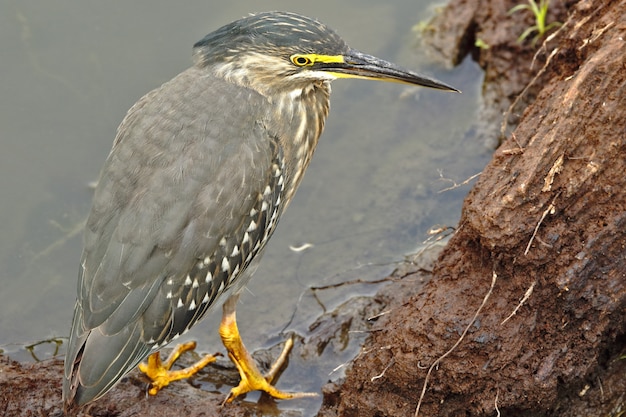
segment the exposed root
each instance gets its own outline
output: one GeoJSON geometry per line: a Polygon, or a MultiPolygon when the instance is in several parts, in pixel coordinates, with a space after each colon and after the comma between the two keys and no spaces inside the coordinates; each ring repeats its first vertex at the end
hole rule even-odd
{"type": "Polygon", "coordinates": [[[506,135],[506,130],[508,123],[508,119],[511,113],[520,100],[525,96],[527,92],[546,71],[553,57],[559,52],[559,48],[555,48],[550,54],[547,59],[544,65],[522,91],[515,99],[508,108],[506,112],[504,113],[502,121],[500,133],[501,139],[504,139],[506,135]]]}
{"type": "Polygon", "coordinates": [[[395,358],[392,358],[388,365],[385,367],[381,373],[375,376],[370,379],[370,382],[374,382],[374,381],[383,377],[386,372],[395,362],[395,358]]]}
{"type": "Polygon", "coordinates": [[[556,194],[552,201],[543,213],[538,222],[535,228],[526,248],[523,255],[527,255],[533,242],[535,238],[539,228],[543,221],[547,216],[549,214],[555,214],[555,201],[560,196],[560,192],[556,194]]]}
{"type": "Polygon", "coordinates": [[[460,183],[456,183],[454,180],[447,178],[443,177],[443,172],[440,170],[439,172],[440,180],[450,182],[454,185],[452,185],[446,188],[439,190],[438,193],[441,193],[456,189],[468,184],[468,183],[482,174],[482,171],[475,174],[469,177],[460,183]]]}
{"type": "Polygon", "coordinates": [[[501,325],[505,324],[508,320],[514,316],[521,307],[530,297],[536,284],[536,281],[534,281],[529,288],[528,288],[523,297],[518,304],[511,314],[501,322],[501,325]]]}
{"type": "Polygon", "coordinates": [[[426,392],[430,376],[434,368],[438,366],[442,360],[452,353],[460,344],[475,321],[488,300],[495,286],[497,279],[497,275],[494,269],[492,276],[491,285],[481,304],[459,338],[453,346],[446,352],[433,362],[429,368],[425,378],[422,390],[416,408],[414,416],[418,417],[421,404],[426,392]]]}
{"type": "Polygon", "coordinates": [[[499,391],[497,391],[496,394],[494,402],[494,406],[496,413],[496,417],[500,417],[501,415],[498,406],[498,399],[499,391]]]}

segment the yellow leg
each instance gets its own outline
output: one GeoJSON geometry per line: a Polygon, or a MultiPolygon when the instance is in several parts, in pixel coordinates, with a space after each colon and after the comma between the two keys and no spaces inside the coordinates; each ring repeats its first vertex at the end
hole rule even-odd
{"type": "Polygon", "coordinates": [[[229,298],[223,305],[223,316],[219,331],[224,345],[226,347],[229,356],[236,366],[241,376],[241,381],[237,387],[232,388],[224,403],[231,402],[238,396],[256,390],[264,391],[274,398],[279,399],[288,399],[317,396],[317,393],[291,393],[280,391],[271,385],[276,375],[284,363],[293,344],[291,339],[288,340],[280,356],[271,368],[267,375],[262,375],[251,356],[246,349],[241,339],[236,322],[236,304],[238,300],[238,296],[236,295],[229,298]]]}
{"type": "Polygon", "coordinates": [[[158,351],[152,354],[148,358],[148,364],[140,363],[138,367],[151,381],[151,385],[148,393],[151,395],[157,395],[158,391],[165,387],[174,381],[191,377],[207,365],[216,360],[216,355],[207,355],[199,361],[189,367],[179,370],[171,371],[171,367],[181,354],[187,351],[195,349],[197,343],[192,341],[184,344],[177,345],[164,363],[162,362],[158,351]]]}

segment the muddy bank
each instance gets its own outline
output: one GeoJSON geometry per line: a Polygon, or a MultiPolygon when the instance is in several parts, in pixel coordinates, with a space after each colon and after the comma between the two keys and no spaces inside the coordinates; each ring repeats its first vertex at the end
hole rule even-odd
{"type": "MultiPolygon", "coordinates": [[[[96,417],[149,416],[173,416],[177,415],[216,416],[220,415],[220,403],[224,399],[223,395],[209,393],[194,388],[188,384],[176,384],[172,390],[164,390],[157,396],[148,400],[146,396],[146,384],[135,370],[121,381],[104,399],[85,409],[80,415],[96,417]]],[[[23,364],[14,361],[0,354],[0,415],[9,417],[18,416],[39,417],[43,416],[62,417],[61,392],[63,365],[62,359],[50,359],[39,363],[23,364]]],[[[229,416],[251,415],[236,405],[229,408],[229,416]]]]}
{"type": "Polygon", "coordinates": [[[438,19],[439,29],[431,33],[433,44],[454,61],[471,52],[486,71],[485,135],[497,135],[504,111],[515,102],[512,112],[504,117],[513,127],[466,199],[457,231],[439,258],[432,279],[417,294],[401,297],[393,305],[393,314],[385,315],[374,327],[370,341],[353,364],[342,386],[327,386],[321,416],[415,416],[430,365],[445,356],[431,372],[418,415],[467,416],[559,416],[563,415],[618,416],[626,410],[626,78],[626,1],[611,1],[555,3],[548,21],[563,21],[561,29],[539,49],[515,42],[518,35],[533,22],[529,14],[506,15],[514,2],[494,0],[453,0],[438,19]],[[489,49],[473,47],[477,38],[489,49]]]}

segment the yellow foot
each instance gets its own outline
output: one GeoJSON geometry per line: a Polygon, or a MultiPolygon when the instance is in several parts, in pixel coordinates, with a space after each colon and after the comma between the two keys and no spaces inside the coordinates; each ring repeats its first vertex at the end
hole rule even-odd
{"type": "Polygon", "coordinates": [[[227,350],[230,358],[236,366],[241,377],[241,381],[237,387],[232,388],[224,403],[232,402],[236,397],[249,392],[257,390],[263,391],[277,399],[290,399],[308,397],[316,397],[317,393],[293,393],[281,391],[275,388],[272,384],[277,374],[283,365],[293,345],[293,339],[288,339],[281,354],[270,370],[267,375],[262,375],[258,369],[253,359],[246,349],[242,341],[237,327],[236,320],[235,306],[237,301],[238,296],[232,296],[227,300],[223,306],[223,315],[220,327],[220,333],[223,343],[227,350]]]}
{"type": "Polygon", "coordinates": [[[148,364],[140,363],[138,366],[140,371],[144,373],[151,381],[150,389],[147,391],[151,395],[156,395],[158,391],[165,387],[174,381],[191,377],[208,364],[216,360],[218,354],[212,355],[207,355],[190,367],[174,371],[170,370],[174,363],[182,353],[195,349],[197,343],[193,341],[183,344],[177,345],[165,362],[162,362],[158,351],[152,354],[148,358],[148,364]]]}
{"type": "Polygon", "coordinates": [[[237,397],[246,393],[257,390],[265,392],[274,398],[282,400],[309,397],[315,397],[319,394],[313,393],[300,392],[296,393],[286,392],[277,389],[272,384],[277,374],[284,364],[293,345],[293,341],[290,337],[286,342],[281,354],[266,375],[262,375],[254,363],[238,362],[231,356],[240,373],[241,381],[237,387],[232,388],[224,403],[230,403],[237,397]]]}

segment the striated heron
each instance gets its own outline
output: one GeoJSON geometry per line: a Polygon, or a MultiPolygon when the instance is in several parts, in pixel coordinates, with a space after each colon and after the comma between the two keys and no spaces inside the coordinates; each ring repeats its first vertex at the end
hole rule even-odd
{"type": "MultiPolygon", "coordinates": [[[[173,359],[162,364],[158,350],[191,328],[214,306],[224,306],[220,334],[229,355],[241,374],[241,383],[230,391],[227,401],[252,390],[263,390],[279,400],[312,394],[281,392],[271,385],[275,372],[263,377],[243,345],[236,325],[235,310],[239,294],[254,272],[281,215],[290,202],[312,157],[329,110],[330,82],[338,78],[357,78],[399,82],[450,91],[459,91],[443,83],[350,48],[334,31],[316,20],[292,13],[271,12],[252,15],[220,28],[193,45],[194,65],[139,100],[129,111],[119,127],[115,141],[101,173],[86,226],[76,302],[64,372],[63,395],[66,411],[75,409],[104,395],[115,383],[138,364],[152,381],[151,395],[174,380],[189,376],[215,358],[208,356],[190,370],[170,371],[173,359]]],[[[175,350],[175,357],[190,346],[175,350]]]]}

